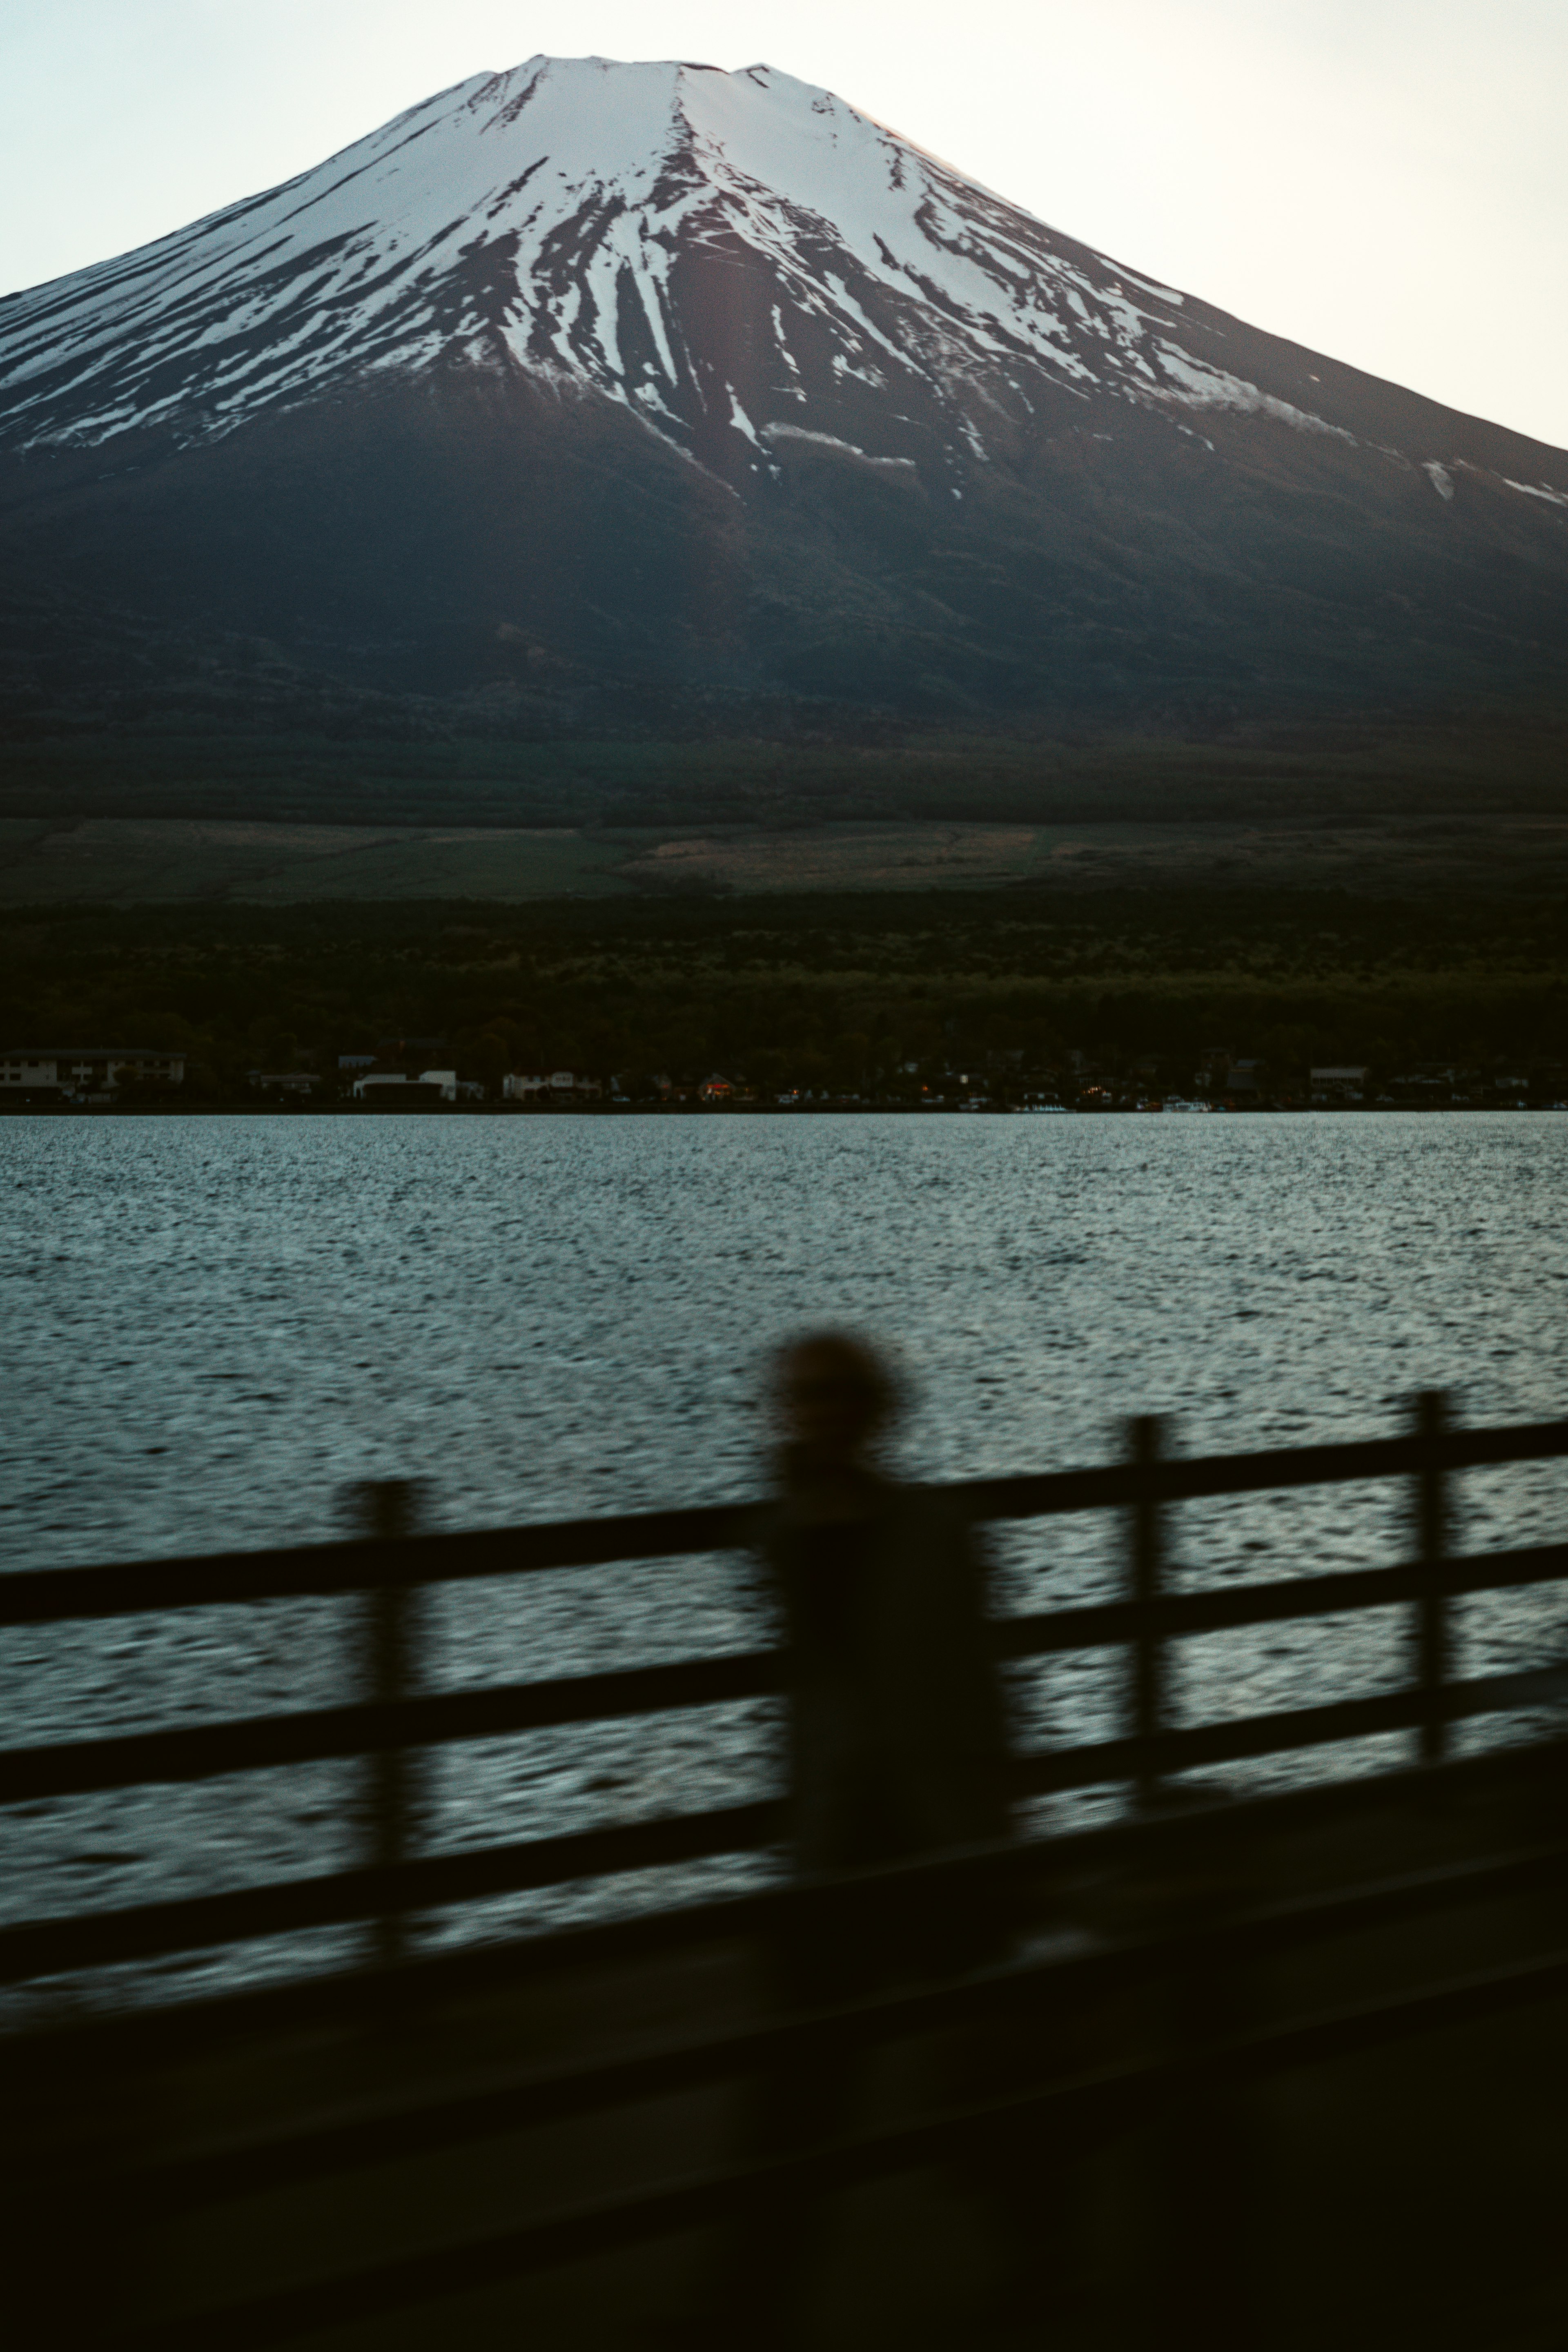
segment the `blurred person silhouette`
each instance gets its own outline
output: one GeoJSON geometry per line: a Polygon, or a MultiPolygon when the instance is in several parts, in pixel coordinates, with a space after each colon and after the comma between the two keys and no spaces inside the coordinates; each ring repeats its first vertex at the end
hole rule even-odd
{"type": "MultiPolygon", "coordinates": [[[[782,1428],[777,1494],[760,1543],[787,1652],[789,1838],[795,1875],[809,1883],[1005,1840],[1009,1833],[1006,1738],[980,1555],[963,1513],[947,1496],[886,1476],[875,1456],[900,1402],[894,1377],[868,1344],[844,1332],[822,1331],[790,1343],[775,1361],[775,1402],[782,1428]]],[[[897,1983],[960,1974],[1005,1956],[1012,1888],[1004,1874],[978,1881],[850,1884],[830,1902],[788,1906],[768,1948],[773,1998],[786,2010],[853,2001],[897,1983]]],[[[826,2193],[806,2188],[758,2198],[726,2233],[721,2303],[730,2343],[759,2347],[805,2342],[804,2315],[831,2211],[826,2193]]],[[[798,2151],[852,2128],[870,2067],[852,2047],[798,2052],[754,2084],[741,2152],[752,2161],[798,2151]]],[[[974,2151],[959,2168],[989,2210],[998,2245],[1003,2313],[1032,2308],[1037,2211],[1012,2147],[974,2151]]],[[[942,2091],[952,2100],[998,2091],[996,2033],[981,2031],[947,2053],[942,2091]]]]}
{"type": "MultiPolygon", "coordinates": [[[[762,1545],[789,1656],[789,1800],[792,1861],[802,1875],[857,1869],[1001,1839],[1007,1832],[1006,1741],[986,1610],[984,1572],[967,1524],[945,1494],[893,1482],[876,1465],[875,1451],[900,1402],[892,1374],[865,1342],[845,1334],[826,1331],[792,1343],[778,1358],[775,1397],[784,1436],[778,1459],[780,1493],[762,1545]]],[[[876,1978],[889,1954],[835,1941],[830,1950],[797,1954],[792,1967],[876,1978]]],[[[955,1930],[946,1895],[920,1924],[923,1937],[944,1942],[955,1930]]]]}

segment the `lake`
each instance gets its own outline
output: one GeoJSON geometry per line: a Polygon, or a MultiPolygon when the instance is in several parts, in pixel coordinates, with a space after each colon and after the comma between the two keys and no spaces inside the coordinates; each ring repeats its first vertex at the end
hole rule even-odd
{"type": "MultiPolygon", "coordinates": [[[[1550,1115],[1055,1118],[867,1115],[352,1119],[323,1117],[8,1118],[0,1126],[8,1405],[0,1436],[0,1570],[320,1540],[342,1530],[344,1490],[366,1476],[419,1476],[431,1525],[476,1526],[747,1496],[766,1481],[765,1365],[782,1337],[824,1320],[862,1328],[894,1349],[912,1395],[900,1454],[906,1470],[939,1480],[1106,1460],[1129,1412],[1164,1412],[1190,1452],[1377,1434],[1399,1426],[1412,1391],[1447,1385],[1467,1419],[1539,1419],[1568,1410],[1568,1119],[1550,1115]]],[[[8,1635],[0,1676],[12,1742],[330,1702],[353,1689],[353,1603],[286,1602],[8,1635]]],[[[6,1819],[8,1915],[32,1916],[343,1865],[353,1857],[353,1765],[318,1765],[195,1787],[11,1808],[6,1819]]],[[[774,1711],[755,1702],[693,1716],[476,1743],[432,1761],[425,1837],[441,1849],[731,1801],[773,1785],[774,1711]]],[[[767,1612],[744,1563],[715,1559],[450,1588],[427,1605],[429,1680],[440,1686],[572,1672],[752,1644],[767,1612]]],[[[1409,1548],[1398,1496],[1373,1486],[1184,1507],[1173,1547],[1185,1580],[1290,1574],[1395,1559],[1409,1548]]],[[[1393,1611],[1183,1644],[1182,1712],[1209,1717],[1388,1687],[1408,1672],[1407,1629],[1393,1611]]],[[[1116,1591],[1115,1528],[1072,1519],[1008,1531],[996,1543],[998,1607],[1049,1607],[1116,1591]]],[[[1015,1693],[1020,1740],[1104,1737],[1119,1727],[1116,1662],[1094,1653],[1027,1670],[1015,1693]]],[[[1561,1537],[1568,1484],[1548,1465],[1467,1475],[1458,1541],[1468,1549],[1561,1537]]],[[[1458,1672],[1491,1672],[1551,1654],[1562,1602],[1552,1589],[1463,1603],[1458,1672]]],[[[627,1895],[601,1885],[518,1898],[430,1925],[432,1937],[585,1915],[627,1895]]],[[[138,1973],[169,1988],[342,1956],[341,1936],[138,1973]]],[[[1237,1769],[1247,1785],[1397,1759],[1397,1740],[1237,1769]]],[[[641,1883],[637,1899],[736,1883],[766,1864],[729,1859],[641,1883]]],[[[1088,1818],[1109,1796],[1057,1801],[1052,1821],[1088,1818]]]]}

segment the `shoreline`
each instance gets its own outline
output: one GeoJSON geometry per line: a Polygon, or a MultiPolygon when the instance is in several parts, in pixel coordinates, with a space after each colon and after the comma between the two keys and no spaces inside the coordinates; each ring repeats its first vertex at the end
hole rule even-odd
{"type": "Polygon", "coordinates": [[[357,1106],[258,1100],[255,1102],[63,1106],[0,1102],[0,1117],[78,1120],[178,1118],[258,1118],[338,1119],[381,1124],[392,1119],[430,1120],[685,1118],[723,1120],[752,1118],[838,1118],[889,1115],[984,1118],[1220,1118],[1549,1116],[1568,1116],[1568,1103],[1349,1104],[1190,1104],[1183,1111],[1109,1106],[1034,1106],[881,1102],[784,1104],[622,1103],[542,1107],[511,1103],[413,1106],[371,1109],[357,1106]]]}

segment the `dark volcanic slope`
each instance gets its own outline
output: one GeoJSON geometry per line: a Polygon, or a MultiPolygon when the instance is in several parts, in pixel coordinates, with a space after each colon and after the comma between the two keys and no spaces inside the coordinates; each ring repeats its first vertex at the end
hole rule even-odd
{"type": "Polygon", "coordinates": [[[146,715],[262,724],[305,710],[353,730],[408,724],[560,730],[637,705],[651,715],[807,698],[929,717],[1119,723],[1129,717],[1329,715],[1373,708],[1568,709],[1568,457],[1264,335],[1069,241],[829,96],[773,72],[538,60],[447,92],[303,177],[134,254],[0,303],[0,520],[11,712],[24,730],[146,715]]]}

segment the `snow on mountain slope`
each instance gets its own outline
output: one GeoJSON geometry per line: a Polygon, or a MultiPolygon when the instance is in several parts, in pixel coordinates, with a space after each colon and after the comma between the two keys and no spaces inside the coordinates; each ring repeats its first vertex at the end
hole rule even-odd
{"type": "Polygon", "coordinates": [[[1076,726],[1145,712],[1279,713],[1508,699],[1522,708],[1568,703],[1568,457],[1364,375],[1141,277],[1063,235],[839,100],[775,70],[542,58],[445,91],[312,171],[132,254],[0,301],[0,720],[37,733],[97,714],[325,712],[339,726],[341,696],[468,698],[487,725],[567,726],[566,711],[689,709],[692,696],[980,717],[1069,711],[1076,726]]]}
{"type": "Polygon", "coordinates": [[[1188,411],[1262,408],[1304,431],[1345,431],[1216,365],[1213,324],[1188,318],[1185,299],[1089,253],[832,95],[762,65],[735,75],[700,66],[534,58],[505,74],[475,78],[424,103],[314,170],[149,247],[0,303],[0,432],[10,441],[90,444],[149,425],[204,437],[371,371],[416,371],[444,360],[504,364],[596,388],[690,453],[768,469],[768,440],[792,419],[750,413],[759,386],[774,410],[854,390],[909,394],[942,411],[956,450],[985,455],[984,396],[1030,407],[1020,363],[1069,394],[1121,394],[1188,411]],[[753,365],[722,372],[723,314],[746,320],[753,365]]]}

